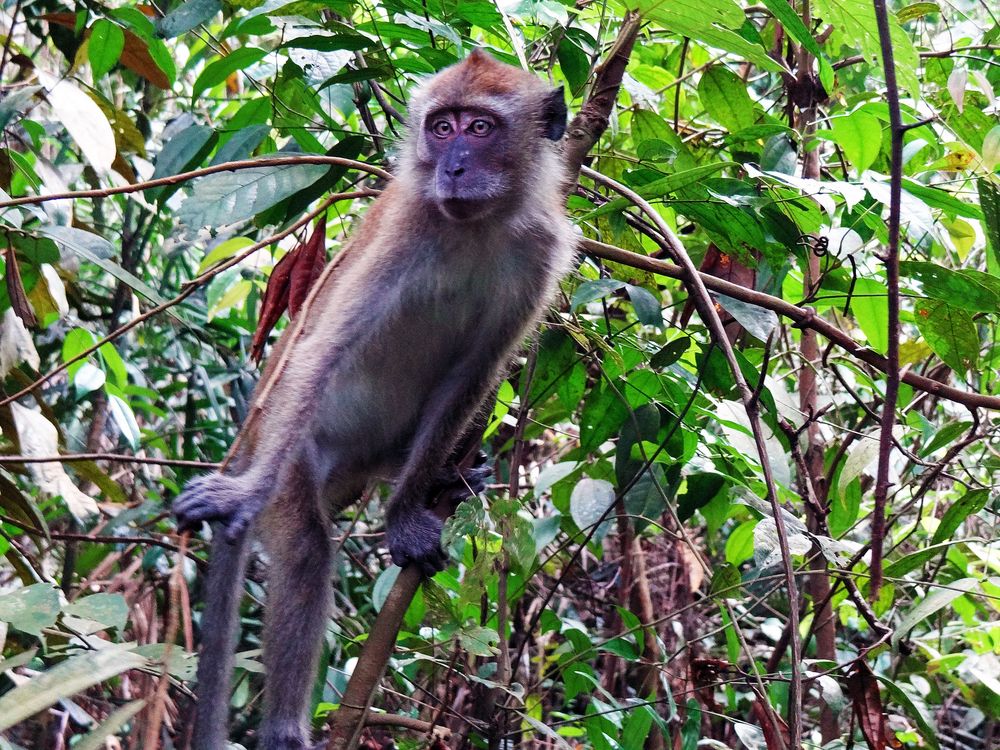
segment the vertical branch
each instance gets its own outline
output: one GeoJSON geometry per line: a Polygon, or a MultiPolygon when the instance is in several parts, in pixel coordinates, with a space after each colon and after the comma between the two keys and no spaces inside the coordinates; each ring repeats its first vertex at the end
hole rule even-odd
{"type": "MultiPolygon", "coordinates": [[[[804,505],[809,530],[818,533],[825,525],[828,495],[824,470],[824,445],[815,416],[818,412],[817,372],[822,361],[817,331],[803,326],[800,335],[802,365],[799,378],[799,406],[807,421],[805,446],[799,468],[799,484],[801,497],[814,499],[804,505]]],[[[808,589],[812,602],[816,636],[816,654],[818,658],[836,661],[836,625],[830,604],[831,586],[827,560],[814,543],[809,562],[810,573],[808,589]]],[[[821,176],[819,150],[805,148],[815,134],[818,108],[815,96],[809,96],[807,104],[799,109],[797,122],[803,154],[802,177],[818,181],[821,176]]],[[[812,71],[815,58],[801,43],[797,49],[796,84],[800,91],[805,87],[812,89],[812,71]]],[[[821,741],[828,743],[840,736],[836,713],[823,701],[820,713],[821,741]]],[[[819,257],[807,248],[803,289],[812,290],[819,282],[821,271],[819,257]]],[[[800,16],[806,29],[812,28],[810,0],[801,0],[799,7],[800,16]]],[[[794,453],[799,450],[798,435],[793,429],[788,435],[794,453]]]]}
{"type": "Polygon", "coordinates": [[[870,598],[873,602],[877,598],[882,581],[882,564],[883,546],[886,529],[885,517],[889,486],[889,464],[892,448],[892,438],[900,379],[899,356],[899,241],[903,135],[897,82],[886,0],[873,0],[886,84],[886,99],[889,111],[891,137],[890,168],[890,197],[887,250],[883,260],[886,267],[888,303],[888,330],[887,375],[879,443],[879,456],[872,517],[871,578],[870,598]]]}

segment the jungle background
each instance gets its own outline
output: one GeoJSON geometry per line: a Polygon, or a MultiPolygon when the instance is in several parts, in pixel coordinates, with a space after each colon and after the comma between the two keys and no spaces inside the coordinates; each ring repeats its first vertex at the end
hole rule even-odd
{"type": "MultiPolygon", "coordinates": [[[[500,388],[481,442],[495,469],[487,492],[461,506],[445,530],[453,565],[422,585],[390,565],[382,542],[381,487],[337,521],[337,569],[315,571],[315,586],[334,585],[336,601],[313,690],[316,737],[339,741],[326,720],[351,716],[345,690],[372,697],[372,711],[353,715],[346,747],[455,748],[913,748],[987,750],[1000,738],[1000,439],[1000,26],[997,7],[984,0],[888,3],[883,0],[502,0],[189,0],[148,4],[4,0],[0,17],[0,223],[4,283],[0,299],[0,748],[185,748],[209,534],[178,536],[169,507],[184,482],[224,460],[271,345],[392,171],[412,86],[478,47],[564,87],[573,120],[564,145],[569,172],[584,167],[566,205],[581,235],[579,264],[500,388]]],[[[231,736],[249,749],[260,710],[259,636],[267,561],[252,563],[242,614],[231,736]]]]}

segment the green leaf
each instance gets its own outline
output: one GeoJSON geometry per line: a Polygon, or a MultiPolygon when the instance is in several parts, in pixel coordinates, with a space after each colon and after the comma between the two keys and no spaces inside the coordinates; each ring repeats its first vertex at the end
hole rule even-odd
{"type": "Polygon", "coordinates": [[[220,0],[187,0],[156,22],[156,28],[161,37],[168,39],[176,37],[208,21],[221,10],[222,6],[220,0]]]}
{"type": "MultiPolygon", "coordinates": [[[[926,716],[922,710],[915,704],[906,692],[890,679],[883,675],[875,674],[876,678],[886,687],[888,693],[894,702],[903,707],[905,711],[919,726],[921,733],[921,738],[930,750],[941,750],[936,737],[937,729],[933,718],[926,716]]],[[[918,3],[918,5],[935,5],[932,3],[918,3]]]]}
{"type": "Polygon", "coordinates": [[[713,574],[710,586],[709,596],[725,598],[738,598],[740,585],[743,580],[738,569],[734,564],[727,562],[717,567],[713,574]]]}
{"type": "Polygon", "coordinates": [[[994,264],[1000,267],[1000,188],[996,182],[987,177],[980,177],[977,182],[978,193],[983,214],[982,225],[988,244],[992,251],[994,264]]]}
{"type": "Polygon", "coordinates": [[[600,520],[607,518],[608,510],[615,502],[615,488],[611,483],[603,479],[593,479],[584,476],[573,488],[573,493],[569,499],[569,511],[577,528],[586,533],[593,531],[594,524],[601,522],[600,526],[594,534],[593,539],[598,542],[608,532],[609,522],[600,520]]]}
{"type": "Polygon", "coordinates": [[[971,315],[966,311],[939,300],[919,300],[916,305],[914,318],[917,326],[927,343],[944,362],[959,374],[964,375],[970,370],[975,368],[978,361],[980,344],[976,327],[971,315]]]}
{"type": "Polygon", "coordinates": [[[868,342],[868,346],[880,353],[885,353],[888,346],[888,304],[886,287],[881,283],[873,279],[859,278],[856,282],[851,304],[851,309],[868,342]]]}
{"type": "Polygon", "coordinates": [[[626,286],[625,282],[614,279],[598,279],[585,282],[579,285],[574,292],[571,301],[571,310],[575,310],[584,305],[607,296],[626,286]]]}
{"type": "Polygon", "coordinates": [[[371,596],[372,600],[372,605],[376,612],[380,611],[399,574],[401,569],[395,565],[391,565],[380,574],[373,587],[371,596]]]}
{"type": "Polygon", "coordinates": [[[859,109],[848,115],[832,118],[830,122],[832,137],[844,151],[848,160],[860,174],[872,165],[880,152],[882,140],[882,124],[878,118],[864,110],[859,109]]]}
{"type": "Polygon", "coordinates": [[[725,550],[725,560],[736,567],[753,556],[754,542],[753,531],[759,520],[753,519],[744,522],[735,528],[726,541],[725,550]]]}
{"type": "Polygon", "coordinates": [[[87,46],[88,57],[92,70],[94,81],[98,80],[111,70],[118,61],[124,48],[125,39],[123,30],[115,23],[106,19],[98,19],[92,27],[87,46]]]}
{"type": "Polygon", "coordinates": [[[660,301],[651,293],[642,287],[626,284],[625,287],[638,319],[643,325],[661,327],[663,326],[663,318],[660,301]]]}
{"type": "Polygon", "coordinates": [[[645,18],[670,30],[716,48],[730,52],[747,60],[766,70],[778,72],[784,69],[781,63],[771,58],[762,45],[748,41],[737,32],[744,24],[745,16],[741,8],[730,0],[638,0],[634,5],[645,18]]]}
{"type": "Polygon", "coordinates": [[[989,172],[993,172],[1000,163],[1000,125],[996,125],[988,132],[984,138],[981,150],[981,154],[984,168],[989,172]]]}
{"type": "MultiPolygon", "coordinates": [[[[676,192],[686,187],[700,183],[706,178],[730,166],[732,162],[717,162],[710,164],[675,173],[634,188],[635,192],[645,199],[657,199],[676,192]]],[[[580,221],[588,220],[603,215],[618,212],[631,205],[631,201],[624,198],[616,198],[581,217],[580,221]]]]}
{"type": "Polygon", "coordinates": [[[179,208],[176,215],[178,220],[192,229],[208,226],[216,227],[247,219],[316,182],[330,169],[324,165],[298,164],[295,165],[259,167],[210,175],[198,180],[191,194],[179,208]]]}
{"type": "MultiPolygon", "coordinates": [[[[64,363],[70,361],[92,346],[96,343],[93,334],[85,329],[81,328],[74,328],[69,331],[64,338],[62,350],[62,360],[64,363]]],[[[67,371],[68,376],[72,379],[78,370],[82,367],[86,360],[82,359],[70,365],[67,371]]]]}
{"type": "Polygon", "coordinates": [[[908,635],[912,629],[952,602],[956,598],[964,594],[979,588],[979,578],[965,578],[950,583],[947,588],[934,590],[909,611],[902,619],[894,631],[891,640],[894,650],[898,645],[899,641],[908,635]]]}
{"type": "Polygon", "coordinates": [[[756,120],[754,105],[747,91],[747,84],[727,68],[723,66],[713,66],[702,74],[698,87],[699,97],[710,115],[732,133],[753,126],[756,120]]]}
{"type": "Polygon", "coordinates": [[[98,651],[88,651],[69,658],[0,697],[0,732],[43,710],[59,701],[130,669],[145,668],[149,663],[142,656],[122,648],[110,646],[98,651]]]}
{"type": "Polygon", "coordinates": [[[911,179],[903,177],[902,188],[908,193],[918,198],[928,206],[939,209],[949,215],[978,219],[983,219],[983,211],[973,203],[965,202],[953,193],[943,189],[924,185],[911,179]]]}
{"type": "Polygon", "coordinates": [[[817,59],[819,65],[820,81],[827,92],[832,92],[834,83],[834,72],[829,61],[823,54],[817,41],[807,28],[793,8],[791,4],[782,0],[763,0],[763,4],[768,8],[789,34],[817,59]]]}
{"type": "Polygon", "coordinates": [[[932,544],[941,544],[950,539],[960,526],[968,517],[981,511],[986,506],[990,499],[990,492],[986,489],[970,490],[958,500],[948,507],[940,521],[931,541],[932,544]]]}
{"type": "Polygon", "coordinates": [[[916,2],[902,8],[896,12],[896,18],[900,24],[903,24],[922,17],[928,14],[939,12],[939,7],[937,3],[931,2],[916,2]]]}
{"type": "Polygon", "coordinates": [[[102,625],[116,629],[121,633],[124,629],[127,622],[129,609],[124,597],[120,594],[96,593],[76,600],[63,608],[64,615],[69,615],[80,618],[94,621],[102,625]]]}
{"type": "MultiPolygon", "coordinates": [[[[0,621],[8,622],[13,628],[39,637],[42,629],[52,626],[58,617],[60,609],[60,594],[58,588],[48,583],[37,583],[0,597],[0,621]]],[[[4,712],[0,709],[0,725],[4,719],[4,712]]],[[[4,704],[4,699],[0,699],[0,706],[4,704]]]]}
{"type": "Polygon", "coordinates": [[[899,264],[901,276],[920,281],[925,296],[950,303],[956,307],[976,312],[997,312],[1000,308],[1000,300],[994,292],[965,275],[935,263],[911,261],[904,261],[899,264]]]}
{"type": "Polygon", "coordinates": [[[691,337],[683,336],[668,343],[649,359],[649,366],[656,370],[662,370],[677,362],[687,351],[690,347],[692,341],[691,337]]]}
{"type": "Polygon", "coordinates": [[[708,504],[726,485],[726,479],[723,475],[711,472],[697,472],[686,477],[686,490],[677,500],[678,507],[677,512],[679,520],[684,521],[692,517],[696,510],[708,504]]]}
{"type": "Polygon", "coordinates": [[[253,47],[239,47],[224,57],[212,63],[205,68],[195,81],[192,88],[192,99],[196,100],[202,92],[225,81],[228,76],[236,72],[251,66],[260,60],[268,53],[264,50],[253,47]]]}
{"type": "MultiPolygon", "coordinates": [[[[156,290],[117,263],[108,259],[113,251],[111,244],[99,236],[86,231],[64,226],[44,226],[38,230],[88,261],[97,265],[135,291],[158,305],[166,302],[156,290]]],[[[170,313],[176,317],[175,312],[170,313]]]]}
{"type": "Polygon", "coordinates": [[[495,645],[499,643],[500,638],[496,630],[487,627],[473,626],[459,631],[457,635],[460,645],[471,654],[475,656],[487,657],[494,656],[499,652],[495,645]]]}
{"type": "Polygon", "coordinates": [[[129,720],[145,707],[146,703],[145,699],[138,699],[124,705],[111,712],[98,728],[90,732],[78,742],[74,743],[73,750],[104,750],[108,745],[105,740],[117,733],[129,720]]]}
{"type": "MultiPolygon", "coordinates": [[[[166,142],[156,158],[153,179],[171,176],[185,171],[198,165],[209,152],[217,140],[217,135],[211,127],[202,125],[192,125],[179,133],[166,142]]],[[[162,204],[180,188],[176,185],[147,190],[145,194],[148,200],[157,200],[162,204]]]]}

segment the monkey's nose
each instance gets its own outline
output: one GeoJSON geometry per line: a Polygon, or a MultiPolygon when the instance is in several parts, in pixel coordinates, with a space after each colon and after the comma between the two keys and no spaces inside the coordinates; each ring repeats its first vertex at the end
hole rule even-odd
{"type": "Polygon", "coordinates": [[[446,172],[448,176],[454,179],[460,177],[466,171],[464,166],[460,165],[454,165],[447,168],[446,172]]]}

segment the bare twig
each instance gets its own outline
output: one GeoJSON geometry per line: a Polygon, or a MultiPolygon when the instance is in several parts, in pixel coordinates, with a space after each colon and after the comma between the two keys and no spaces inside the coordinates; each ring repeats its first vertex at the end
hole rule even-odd
{"type": "Polygon", "coordinates": [[[0,209],[21,205],[38,204],[59,200],[69,200],[108,197],[114,195],[132,193],[154,188],[173,185],[216,173],[269,166],[284,166],[310,164],[341,166],[366,172],[386,180],[391,179],[391,175],[379,167],[360,161],[339,157],[301,154],[302,155],[243,160],[222,163],[190,171],[151,180],[125,185],[96,189],[19,197],[0,202],[0,209]]]}

